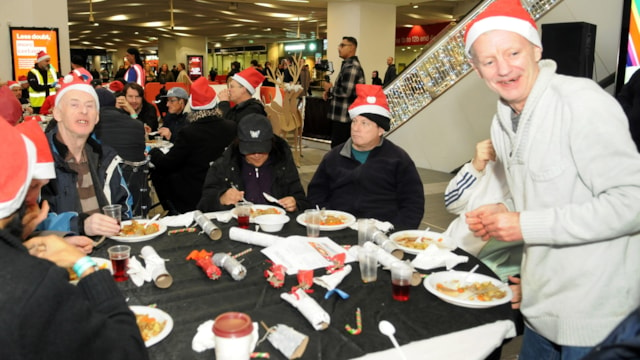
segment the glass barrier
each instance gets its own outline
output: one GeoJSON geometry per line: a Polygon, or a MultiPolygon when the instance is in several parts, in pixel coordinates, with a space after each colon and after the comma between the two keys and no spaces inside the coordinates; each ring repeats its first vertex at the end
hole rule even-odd
{"type": "MultiPolygon", "coordinates": [[[[495,0],[485,0],[474,9],[467,16],[431,45],[413,62],[388,86],[384,90],[388,100],[392,116],[391,125],[391,132],[416,114],[472,70],[471,66],[464,52],[464,30],[467,24],[495,0]]],[[[562,0],[521,0],[523,5],[536,20],[562,0]]]]}

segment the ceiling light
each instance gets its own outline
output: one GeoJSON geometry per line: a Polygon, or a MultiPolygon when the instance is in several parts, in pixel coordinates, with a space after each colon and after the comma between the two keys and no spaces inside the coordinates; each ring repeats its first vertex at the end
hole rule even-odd
{"type": "Polygon", "coordinates": [[[267,3],[254,3],[255,5],[263,7],[271,8],[275,8],[277,7],[273,4],[267,3]]]}
{"type": "Polygon", "coordinates": [[[417,5],[413,5],[412,8],[416,9],[420,6],[417,5]]]}
{"type": "Polygon", "coordinates": [[[129,20],[129,16],[122,14],[118,14],[120,15],[116,15],[109,17],[107,17],[106,20],[111,21],[124,21],[129,20]]]}
{"type": "Polygon", "coordinates": [[[267,13],[268,16],[276,18],[295,18],[295,16],[291,14],[279,13],[267,13]]]}

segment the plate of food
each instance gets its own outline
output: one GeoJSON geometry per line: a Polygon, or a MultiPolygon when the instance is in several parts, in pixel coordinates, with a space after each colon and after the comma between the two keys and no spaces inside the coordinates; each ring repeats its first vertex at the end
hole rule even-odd
{"type": "Polygon", "coordinates": [[[441,233],[431,231],[417,230],[406,230],[393,233],[388,237],[392,240],[405,252],[411,254],[417,254],[425,249],[430,245],[434,245],[445,250],[453,250],[457,247],[452,243],[453,241],[449,237],[441,233]]]}
{"type": "Polygon", "coordinates": [[[167,230],[166,226],[154,221],[149,226],[145,228],[145,225],[151,221],[149,220],[129,220],[124,222],[123,220],[120,234],[116,236],[112,236],[109,238],[122,242],[129,243],[146,241],[154,238],[165,232],[167,230]]]}
{"type": "MultiPolygon", "coordinates": [[[[350,226],[356,222],[355,216],[346,212],[334,210],[321,210],[321,220],[319,229],[322,231],[335,231],[343,229],[350,226]]],[[[301,225],[306,227],[305,216],[304,212],[296,217],[296,221],[301,225]]]]}
{"type": "MultiPolygon", "coordinates": [[[[276,206],[270,205],[253,204],[251,207],[250,222],[253,223],[255,217],[263,215],[276,214],[286,214],[285,210],[276,206]]],[[[236,209],[235,208],[231,210],[232,217],[237,219],[236,209]]]]}
{"type": "Polygon", "coordinates": [[[444,301],[459,306],[471,308],[487,308],[503,304],[509,302],[513,295],[509,286],[498,279],[480,274],[461,271],[445,271],[434,273],[425,278],[424,285],[427,290],[444,301]]]}
{"type": "MultiPolygon", "coordinates": [[[[99,270],[106,269],[107,269],[112,273],[113,273],[111,261],[107,259],[98,257],[91,257],[96,263],[98,266],[99,270]]],[[[78,278],[72,268],[68,268],[69,277],[69,281],[73,284],[77,284],[78,280],[78,278]]]]}
{"type": "Polygon", "coordinates": [[[172,330],[173,326],[173,320],[170,315],[162,310],[153,307],[143,306],[130,306],[131,311],[136,315],[136,322],[139,328],[146,347],[150,347],[167,337],[172,330]]]}

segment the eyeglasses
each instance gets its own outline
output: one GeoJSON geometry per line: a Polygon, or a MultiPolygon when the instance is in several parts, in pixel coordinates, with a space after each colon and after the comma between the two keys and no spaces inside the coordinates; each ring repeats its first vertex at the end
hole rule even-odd
{"type": "Polygon", "coordinates": [[[341,48],[348,46],[352,46],[354,44],[346,43],[340,43],[338,46],[341,48]]]}

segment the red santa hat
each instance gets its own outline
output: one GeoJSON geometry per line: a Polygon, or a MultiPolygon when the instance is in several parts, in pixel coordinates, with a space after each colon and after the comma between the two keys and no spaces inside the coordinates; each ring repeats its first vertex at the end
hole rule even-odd
{"type": "Polygon", "coordinates": [[[80,78],[72,74],[68,74],[63,78],[59,81],[60,89],[56,94],[55,102],[55,106],[59,106],[59,103],[66,93],[71,90],[78,90],[83,91],[91,95],[95,100],[97,108],[99,108],[99,100],[97,94],[95,90],[91,84],[84,81],[80,78]]]}
{"type": "Polygon", "coordinates": [[[20,84],[24,84],[28,83],[28,79],[26,75],[23,75],[19,76],[18,80],[20,84]]]}
{"type": "Polygon", "coordinates": [[[22,106],[20,102],[16,97],[16,95],[12,92],[8,86],[2,86],[0,89],[0,116],[6,120],[2,120],[13,126],[13,125],[17,124],[23,114],[22,106]]]}
{"type": "Polygon", "coordinates": [[[93,80],[93,76],[91,74],[87,69],[83,68],[77,68],[72,71],[74,75],[80,78],[84,81],[88,83],[89,83],[93,80]]]}
{"type": "Polygon", "coordinates": [[[0,117],[0,141],[3,145],[3,149],[0,153],[0,164],[2,164],[2,171],[0,171],[0,219],[7,218],[18,210],[21,206],[26,196],[30,183],[36,155],[36,150],[34,145],[6,121],[0,117]]]}
{"type": "Polygon", "coordinates": [[[257,70],[253,67],[250,67],[240,72],[239,72],[232,76],[232,79],[239,83],[248,90],[251,95],[255,94],[257,88],[261,85],[265,78],[264,75],[257,70]]]}
{"type": "Polygon", "coordinates": [[[538,47],[542,48],[541,40],[537,30],[537,25],[527,10],[523,8],[520,0],[496,0],[478,15],[467,25],[464,37],[465,45],[465,53],[470,57],[470,49],[479,36],[489,31],[496,30],[504,30],[514,32],[522,36],[538,47]]]}
{"type": "Polygon", "coordinates": [[[48,55],[45,51],[41,51],[37,53],[37,58],[36,62],[40,62],[51,58],[49,54],[48,55]]]}
{"type": "Polygon", "coordinates": [[[356,93],[357,97],[348,110],[349,114],[352,119],[359,115],[367,118],[375,123],[386,131],[390,130],[390,120],[391,116],[386,96],[381,86],[377,85],[356,84],[356,93]]]}
{"type": "Polygon", "coordinates": [[[13,89],[14,87],[21,88],[21,86],[19,82],[15,81],[9,81],[8,80],[7,85],[10,89],[13,89]]]}
{"type": "Polygon", "coordinates": [[[34,144],[36,148],[36,162],[33,174],[33,179],[52,179],[56,177],[53,158],[49,144],[49,143],[44,133],[37,120],[28,120],[30,121],[25,121],[17,125],[16,128],[34,144]]]}
{"type": "Polygon", "coordinates": [[[124,85],[121,81],[115,80],[108,84],[108,90],[112,92],[113,93],[119,93],[123,91],[124,89],[124,85]]]}
{"type": "Polygon", "coordinates": [[[216,97],[216,93],[214,89],[210,87],[206,78],[207,77],[200,77],[192,83],[191,88],[190,86],[191,95],[189,99],[189,104],[192,110],[205,110],[214,108],[218,102],[216,97]]]}

